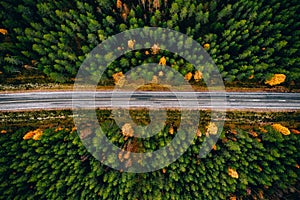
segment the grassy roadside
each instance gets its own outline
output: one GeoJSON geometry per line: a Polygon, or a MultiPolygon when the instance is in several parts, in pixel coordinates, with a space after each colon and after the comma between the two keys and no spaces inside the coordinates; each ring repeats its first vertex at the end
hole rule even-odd
{"type": "MultiPolygon", "coordinates": [[[[68,91],[73,90],[73,82],[63,84],[54,82],[45,75],[41,73],[32,74],[27,72],[28,73],[21,73],[13,76],[7,77],[0,73],[0,93],[7,92],[47,91],[68,91]]],[[[267,85],[249,80],[249,82],[224,82],[226,92],[300,92],[300,83],[286,83],[272,87],[267,85]]],[[[168,86],[166,87],[156,84],[149,84],[143,85],[138,90],[149,91],[165,91],[168,86]]],[[[104,82],[101,86],[97,85],[97,90],[114,90],[114,84],[112,80],[104,82]]],[[[194,91],[209,91],[204,83],[200,83],[190,82],[191,86],[194,91]]],[[[172,86],[172,91],[182,91],[182,87],[176,87],[172,86]]],[[[81,90],[85,90],[89,88],[93,89],[93,87],[83,86],[81,90]]],[[[210,88],[210,90],[217,91],[220,89],[218,88],[210,88]]]]}
{"type": "MultiPolygon", "coordinates": [[[[0,83],[0,93],[15,92],[19,92],[42,91],[69,91],[73,90],[74,85],[72,84],[45,83],[36,83],[16,84],[12,84],[0,83]]],[[[239,86],[239,82],[234,84],[225,84],[225,88],[226,92],[289,92],[296,93],[300,92],[300,90],[298,87],[294,87],[276,86],[272,87],[256,85],[256,87],[243,86],[239,86]]],[[[144,85],[138,89],[144,91],[166,91],[165,87],[160,86],[158,85],[151,84],[147,85],[144,85]]],[[[193,91],[201,92],[208,91],[208,88],[204,86],[192,84],[193,91]]],[[[114,90],[115,87],[112,85],[108,85],[104,86],[97,86],[97,90],[101,91],[106,90],[114,90]]],[[[92,87],[86,86],[88,87],[82,87],[82,90],[95,89],[92,87]]],[[[180,87],[176,88],[172,87],[172,91],[177,91],[175,90],[181,91],[180,87]]],[[[218,91],[220,88],[211,88],[210,91],[218,91]]]]}
{"type": "MultiPolygon", "coordinates": [[[[21,127],[50,128],[59,126],[62,127],[74,127],[73,114],[71,110],[44,110],[42,111],[18,112],[0,112],[0,127],[6,127],[10,129],[12,128],[21,127]]],[[[241,128],[259,127],[263,125],[267,125],[273,123],[280,123],[290,128],[294,129],[298,129],[300,126],[300,122],[298,119],[299,115],[299,111],[281,112],[262,112],[240,111],[227,111],[225,121],[225,127],[230,128],[238,127],[241,128]]],[[[111,118],[111,110],[96,110],[100,121],[103,117],[106,118],[111,118]]],[[[141,114],[145,114],[148,112],[141,110],[134,110],[130,112],[132,118],[141,120],[141,114]]],[[[209,111],[200,111],[201,121],[209,121],[211,116],[209,111]]]]}

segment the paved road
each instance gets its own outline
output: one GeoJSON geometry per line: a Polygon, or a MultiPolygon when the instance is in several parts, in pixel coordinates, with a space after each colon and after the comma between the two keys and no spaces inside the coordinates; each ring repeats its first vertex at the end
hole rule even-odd
{"type": "Polygon", "coordinates": [[[71,109],[73,104],[77,108],[93,108],[94,106],[100,108],[121,108],[136,107],[159,108],[171,108],[194,109],[211,109],[211,108],[223,110],[227,109],[242,110],[300,110],[300,93],[245,93],[233,92],[219,93],[199,92],[195,93],[189,92],[177,92],[173,93],[169,92],[136,92],[132,94],[128,92],[116,92],[112,93],[111,91],[93,93],[88,91],[82,91],[74,93],[70,91],[68,92],[36,92],[22,93],[0,94],[0,111],[13,111],[30,110],[53,109],[71,109]]]}

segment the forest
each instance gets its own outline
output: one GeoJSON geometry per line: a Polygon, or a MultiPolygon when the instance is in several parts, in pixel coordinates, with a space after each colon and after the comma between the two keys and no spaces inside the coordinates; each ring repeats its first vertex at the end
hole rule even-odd
{"type": "MultiPolygon", "coordinates": [[[[163,0],[119,0],[115,1],[105,0],[68,1],[26,0],[9,1],[5,0],[0,3],[1,8],[0,37],[0,75],[8,77],[25,71],[31,74],[42,73],[55,82],[66,83],[74,81],[78,70],[88,53],[96,46],[111,36],[126,30],[145,27],[159,27],[166,28],[183,33],[197,41],[209,54],[218,68],[225,82],[249,82],[249,84],[267,85],[271,86],[279,84],[292,85],[298,83],[300,78],[299,58],[300,34],[300,16],[296,13],[300,8],[298,0],[285,1],[273,0],[252,1],[246,0],[205,0],[201,1],[191,0],[163,0]]],[[[193,83],[198,82],[197,75],[197,70],[181,57],[167,53],[154,44],[152,48],[132,52],[119,58],[108,67],[104,79],[112,80],[112,75],[120,72],[125,73],[139,64],[148,63],[159,63],[161,58],[165,56],[165,64],[180,72],[184,76],[193,83]]]]}
{"type": "MultiPolygon", "coordinates": [[[[0,141],[1,145],[0,154],[0,199],[7,199],[150,199],[213,199],[250,199],[298,199],[300,168],[299,155],[300,136],[298,116],[300,112],[284,113],[263,113],[229,112],[219,140],[208,155],[204,158],[198,158],[199,150],[204,140],[213,136],[217,131],[210,122],[210,112],[200,111],[201,119],[197,132],[192,144],[180,158],[171,164],[158,170],[147,173],[128,173],[110,168],[91,155],[84,145],[73,123],[71,111],[40,111],[21,113],[0,113],[0,141]],[[8,119],[4,123],[2,119],[8,119]]],[[[112,111],[106,110],[98,110],[97,114],[101,127],[111,142],[127,150],[131,147],[133,152],[139,152],[152,151],[165,146],[176,136],[180,118],[179,112],[170,110],[165,125],[159,133],[152,137],[146,138],[138,138],[132,137],[132,128],[118,127],[111,115],[112,111]]],[[[132,110],[131,117],[140,125],[149,123],[149,116],[145,115],[146,111],[132,110]]],[[[129,167],[133,162],[127,154],[119,154],[115,157],[129,167]]],[[[87,126],[88,137],[94,137],[91,130],[93,127],[87,126]]],[[[166,159],[162,154],[160,159],[166,159]]],[[[96,140],[93,145],[98,145],[96,140]]],[[[185,132],[191,131],[187,128],[185,132]]]]}
{"type": "MultiPolygon", "coordinates": [[[[131,153],[152,152],[166,146],[178,136],[182,141],[177,144],[179,148],[169,152],[172,156],[186,147],[185,153],[175,161],[168,165],[148,173],[131,173],[107,166],[93,156],[83,143],[82,135],[74,123],[74,113],[70,110],[40,110],[19,112],[15,110],[12,112],[0,111],[0,199],[100,199],[137,200],[228,199],[232,200],[253,199],[287,199],[298,200],[300,193],[300,132],[299,111],[268,112],[253,110],[226,112],[224,127],[218,129],[217,120],[212,120],[210,110],[199,110],[200,121],[191,115],[187,120],[190,124],[196,119],[198,126],[195,131],[189,126],[178,134],[181,121],[181,112],[175,109],[166,110],[168,120],[162,121],[163,127],[156,135],[145,138],[135,137],[133,127],[129,123],[117,124],[114,118],[115,110],[101,109],[95,111],[99,124],[109,141],[124,151],[109,159],[120,162],[127,168],[131,168],[135,160],[131,160],[131,153]],[[216,135],[221,136],[216,143],[210,142],[210,151],[205,158],[199,158],[199,151],[204,141],[211,141],[216,135]],[[195,135],[189,147],[185,142],[186,136],[194,131],[195,135]]],[[[233,84],[237,87],[264,87],[277,92],[277,87],[296,88],[300,91],[300,0],[72,0],[0,0],[0,91],[4,93],[19,89],[14,86],[27,82],[46,85],[57,84],[61,86],[71,85],[72,89],[80,68],[93,49],[117,34],[139,28],[163,28],[184,34],[198,43],[205,52],[210,56],[226,86],[233,84]]],[[[136,80],[142,77],[153,82],[162,77],[176,85],[176,72],[180,73],[191,85],[207,86],[207,81],[214,76],[208,68],[201,66],[195,66],[184,57],[166,50],[161,43],[152,43],[146,48],[134,49],[139,46],[138,38],[126,38],[111,52],[129,50],[108,65],[98,83],[112,88],[123,85],[122,78],[126,73],[140,65],[154,63],[159,65],[151,71],[131,74],[131,78],[136,80]],[[170,67],[174,72],[165,71],[166,65],[170,67]]],[[[133,110],[129,111],[133,122],[143,127],[147,126],[151,121],[148,110],[133,110]]],[[[101,144],[94,135],[98,134],[88,122],[82,130],[84,137],[91,138],[91,147],[97,149],[101,144]]],[[[184,51],[190,40],[181,41],[169,39],[165,42],[184,51]]],[[[91,73],[97,75],[102,66],[90,63],[91,73]]],[[[190,54],[186,57],[196,59],[201,63],[203,59],[190,54]]],[[[169,38],[168,34],[162,33],[160,39],[169,38]]],[[[166,155],[158,155],[159,160],[167,159],[166,155]]],[[[141,90],[154,89],[144,85],[141,90]]],[[[170,91],[164,85],[159,89],[170,91]]],[[[7,97],[7,101],[13,101],[13,97],[7,97]]],[[[105,58],[111,59],[109,52],[105,58]]]]}

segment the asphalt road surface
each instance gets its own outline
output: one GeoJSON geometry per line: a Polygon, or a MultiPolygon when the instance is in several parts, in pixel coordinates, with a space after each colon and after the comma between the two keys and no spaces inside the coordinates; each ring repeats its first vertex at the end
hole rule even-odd
{"type": "Polygon", "coordinates": [[[117,108],[147,108],[151,109],[162,108],[195,109],[235,110],[249,110],[258,111],[275,110],[279,111],[290,110],[300,110],[300,93],[256,93],[224,92],[222,93],[214,92],[140,92],[142,91],[132,93],[126,92],[107,91],[103,92],[82,91],[78,92],[69,91],[67,92],[36,92],[20,93],[0,94],[0,112],[7,111],[37,110],[66,109],[78,108],[79,109],[102,108],[112,109],[117,108]]]}

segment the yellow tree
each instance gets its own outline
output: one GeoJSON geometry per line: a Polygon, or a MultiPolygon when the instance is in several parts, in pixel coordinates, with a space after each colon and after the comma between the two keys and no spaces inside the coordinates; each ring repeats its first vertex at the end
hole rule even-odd
{"type": "Polygon", "coordinates": [[[236,180],[239,176],[236,170],[232,169],[233,168],[228,167],[228,172],[229,176],[233,177],[231,178],[236,178],[236,180]]]}
{"type": "Polygon", "coordinates": [[[133,51],[135,43],[137,41],[133,40],[129,40],[128,43],[128,48],[132,49],[133,51]]]}
{"type": "Polygon", "coordinates": [[[0,33],[4,35],[7,35],[8,33],[9,32],[5,29],[0,29],[0,33]]]}
{"type": "Polygon", "coordinates": [[[282,74],[274,74],[274,76],[269,80],[265,81],[265,84],[269,84],[271,86],[280,84],[284,82],[286,78],[286,75],[282,74]]]}
{"type": "Polygon", "coordinates": [[[189,72],[185,75],[185,79],[188,81],[191,80],[191,79],[193,75],[191,72],[189,72]]]}
{"type": "Polygon", "coordinates": [[[153,6],[156,10],[160,8],[160,4],[159,0],[154,0],[153,2],[153,6]]]}
{"type": "Polygon", "coordinates": [[[290,133],[289,129],[285,127],[280,124],[272,124],[272,127],[276,130],[284,135],[289,135],[290,133]]]}
{"type": "Polygon", "coordinates": [[[116,73],[112,75],[114,80],[115,85],[122,87],[124,85],[125,81],[125,77],[123,73],[121,72],[117,72],[119,73],[116,73]]]}
{"type": "Polygon", "coordinates": [[[165,67],[166,63],[166,59],[164,55],[163,57],[160,58],[159,65],[164,65],[165,67]]]}
{"type": "Polygon", "coordinates": [[[117,0],[116,5],[118,9],[122,9],[122,1],[121,0],[117,0]]]}
{"type": "Polygon", "coordinates": [[[194,75],[194,79],[197,83],[198,82],[203,78],[202,72],[200,71],[196,71],[194,75]]]}
{"type": "Polygon", "coordinates": [[[153,54],[155,55],[159,53],[160,49],[159,45],[158,44],[154,44],[151,48],[152,55],[153,54]]]}

